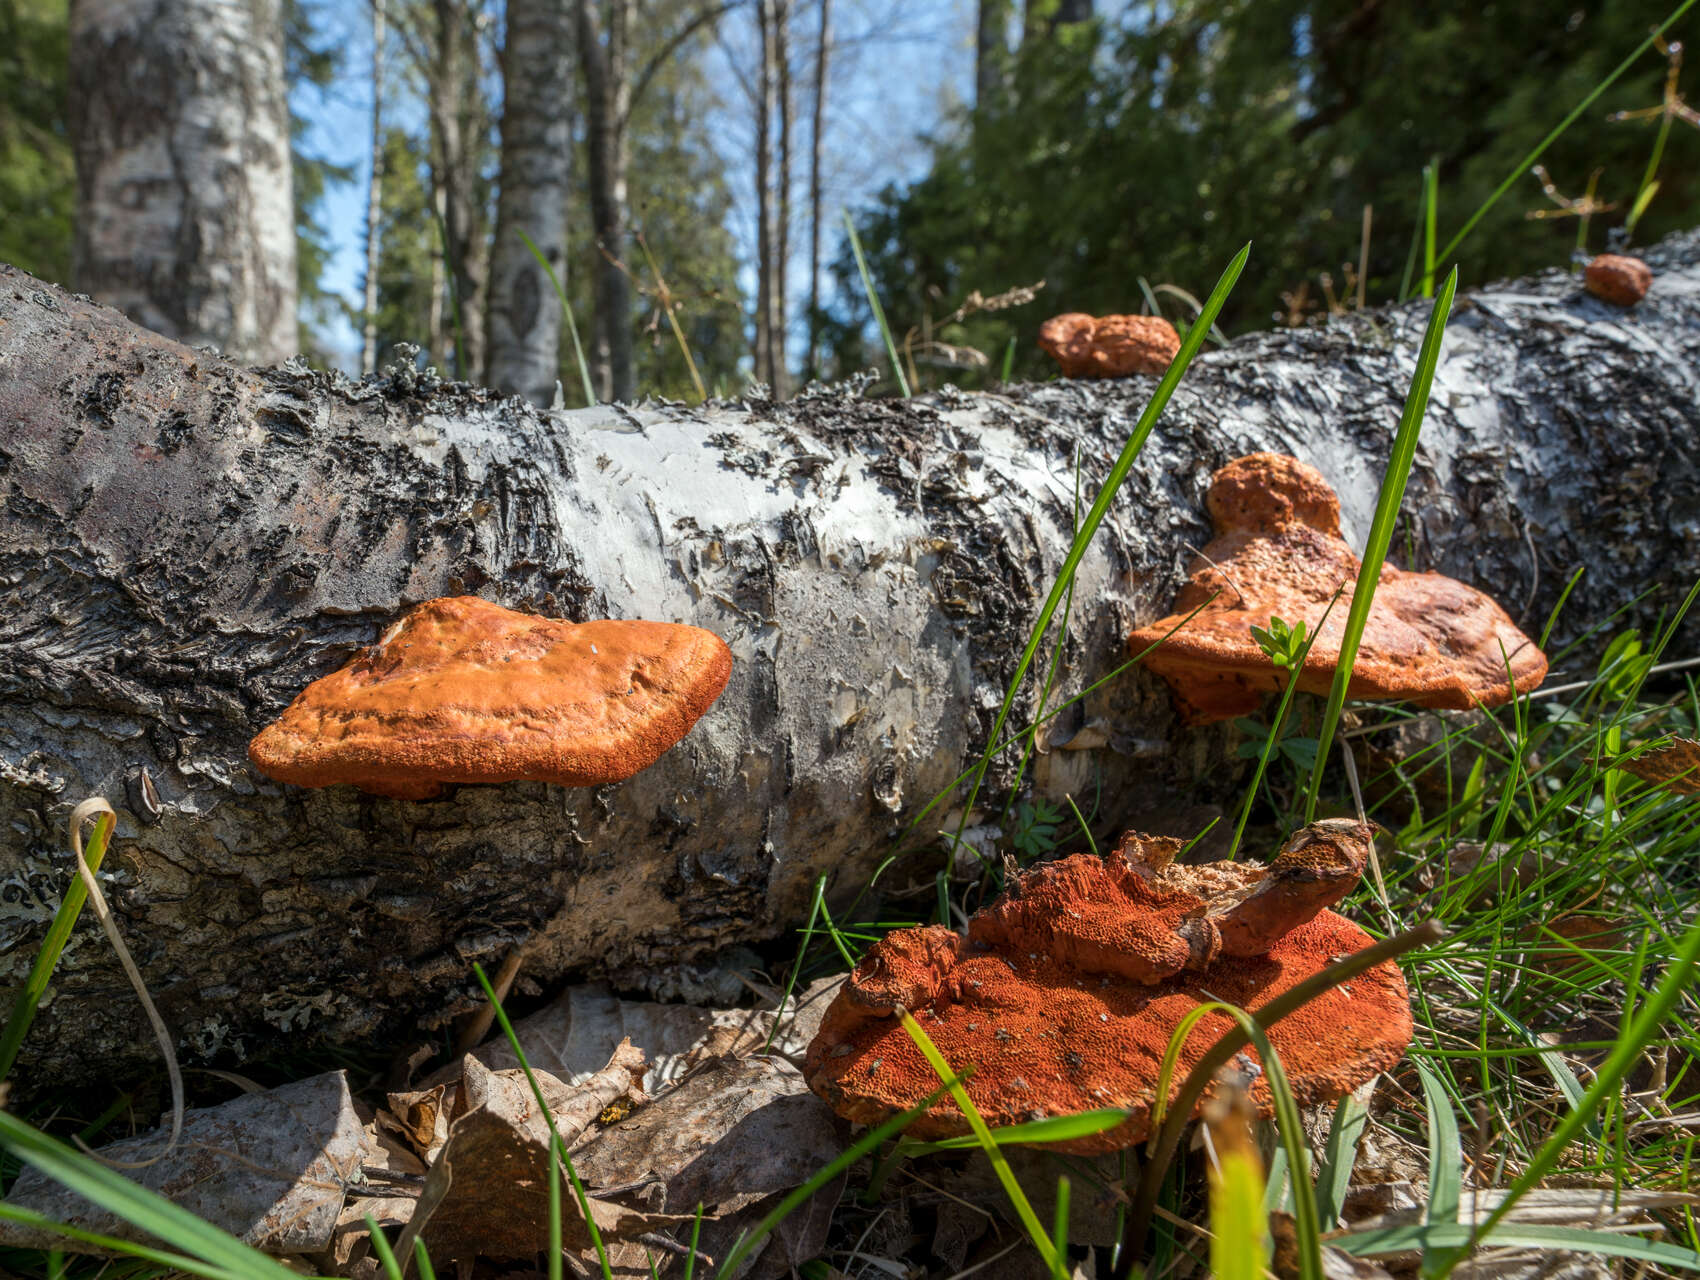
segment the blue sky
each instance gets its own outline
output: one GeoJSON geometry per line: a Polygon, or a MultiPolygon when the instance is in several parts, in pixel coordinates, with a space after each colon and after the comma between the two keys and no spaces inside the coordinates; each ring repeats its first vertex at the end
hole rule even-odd
{"type": "MultiPolygon", "coordinates": [[[[917,178],[925,169],[924,135],[937,130],[949,108],[971,95],[975,0],[833,0],[834,51],[828,92],[829,124],[823,132],[827,157],[825,203],[834,229],[823,242],[836,248],[839,208],[861,205],[887,183],[917,178]]],[[[306,149],[354,171],[354,180],[329,189],[321,213],[334,249],[323,283],[358,307],[363,270],[365,214],[370,167],[371,51],[369,11],[365,5],[323,0],[314,7],[320,39],[345,51],[340,76],[327,90],[298,89],[291,108],[306,124],[306,149]]],[[[747,5],[723,17],[721,36],[704,56],[707,73],[720,101],[715,129],[736,202],[731,227],[746,267],[745,290],[753,297],[753,124],[734,67],[748,62],[754,44],[753,13],[747,5]]],[[[385,117],[419,129],[424,117],[415,93],[392,68],[385,117]]],[[[813,0],[799,0],[793,42],[799,68],[811,75],[818,10],[813,0]]],[[[790,272],[798,293],[790,314],[801,315],[800,299],[807,288],[807,227],[799,226],[792,239],[799,255],[790,272]]],[[[351,365],[359,343],[351,325],[340,319],[322,338],[351,365]]],[[[806,166],[796,162],[794,209],[806,210],[806,166]]],[[[799,83],[800,147],[806,147],[807,101],[801,90],[807,78],[799,83]]]]}

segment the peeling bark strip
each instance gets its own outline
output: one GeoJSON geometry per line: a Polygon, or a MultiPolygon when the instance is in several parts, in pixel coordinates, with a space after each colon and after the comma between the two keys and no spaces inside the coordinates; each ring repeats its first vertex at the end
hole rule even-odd
{"type": "MultiPolygon", "coordinates": [[[[800,922],[818,874],[852,892],[890,849],[893,833],[979,749],[1032,619],[1071,540],[1077,452],[1089,501],[1153,384],[1050,382],[997,396],[945,394],[904,403],[820,391],[786,404],[608,407],[555,415],[407,373],[358,384],[297,369],[248,371],[134,328],[112,313],[9,270],[0,273],[0,826],[0,985],[19,983],[69,876],[59,845],[69,807],[95,791],[121,805],[109,894],[164,1013],[192,1057],[231,1056],[307,1036],[347,1037],[433,1024],[470,998],[469,968],[532,938],[538,977],[585,969],[634,981],[732,942],[772,936],[800,922]],[[462,591],[564,617],[640,616],[705,625],[730,641],[737,661],[729,690],[683,743],[628,783],[591,792],[528,784],[461,788],[430,804],[280,787],[250,772],[244,746],[308,681],[336,668],[411,602],[462,591]],[[124,811],[122,800],[147,770],[158,803],[124,811]]],[[[1654,291],[1633,313],[1607,307],[1561,272],[1472,295],[1455,311],[1396,551],[1488,589],[1537,630],[1574,566],[1589,566],[1559,631],[1572,636],[1653,586],[1630,616],[1647,624],[1700,572],[1700,233],[1656,252],[1654,291]]],[[[1121,660],[1123,636],[1165,611],[1190,553],[1209,538],[1200,500],[1212,468],[1254,448],[1299,452],[1339,487],[1349,536],[1360,546],[1428,311],[1421,303],[1331,327],[1253,336],[1203,357],[1189,374],[1079,570],[1062,688],[1076,690],[1121,660]]],[[[1181,731],[1154,679],[1134,672],[1049,734],[1099,745],[1039,756],[1040,785],[1100,800],[1100,827],[1231,784],[1229,730],[1181,731]]],[[[77,931],[27,1051],[32,1069],[68,1079],[140,1053],[139,1017],[92,929],[77,931]]]]}
{"type": "Polygon", "coordinates": [[[70,9],[70,120],[78,173],[75,286],[122,310],[139,323],[194,346],[217,345],[242,364],[280,362],[296,352],[296,241],[280,0],[78,0],[70,9]]]}

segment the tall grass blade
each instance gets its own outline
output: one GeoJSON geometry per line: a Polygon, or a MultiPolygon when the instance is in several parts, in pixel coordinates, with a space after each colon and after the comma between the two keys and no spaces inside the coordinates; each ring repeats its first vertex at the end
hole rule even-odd
{"type": "MultiPolygon", "coordinates": [[[[0,1081],[9,1077],[53,972],[88,896],[85,885],[74,871],[23,986],[16,996],[12,1011],[0,1036],[0,1081]]],[[[98,873],[115,825],[115,815],[109,810],[98,816],[84,856],[91,873],[98,873]]]]}
{"type": "Polygon", "coordinates": [[[1515,1223],[1494,1230],[1490,1239],[1472,1236],[1471,1228],[1463,1225],[1416,1225],[1352,1232],[1329,1238],[1329,1244],[1358,1256],[1420,1251],[1427,1255],[1460,1245],[1490,1243],[1498,1247],[1586,1253],[1650,1262],[1681,1271],[1700,1271],[1700,1252],[1632,1235],[1575,1228],[1532,1226],[1515,1223]]]}
{"type": "Polygon", "coordinates": [[[923,1113],[948,1091],[959,1086],[965,1075],[950,1076],[916,1105],[870,1130],[803,1184],[790,1192],[748,1233],[740,1238],[717,1269],[717,1280],[735,1275],[739,1267],[757,1245],[796,1208],[831,1182],[844,1170],[897,1134],[923,1113]]]}
{"type": "Polygon", "coordinates": [[[1523,157],[1494,191],[1490,194],[1439,252],[1438,259],[1449,258],[1486,214],[1568,128],[1695,4],[1697,0],[1684,0],[1681,4],[1575,106],[1528,154],[1523,157]]]}
{"type": "Polygon", "coordinates": [[[1227,1124],[1211,1127],[1218,1163],[1209,1181],[1210,1273],[1218,1280],[1261,1280],[1268,1264],[1268,1251],[1265,1245],[1268,1219],[1263,1211],[1264,1183],[1257,1152],[1238,1115],[1230,1114],[1227,1124]]]}
{"type": "MultiPolygon", "coordinates": [[[[1171,1037],[1160,1065],[1151,1114],[1154,1148],[1162,1134],[1156,1128],[1163,1117],[1173,1073],[1188,1037],[1203,1017],[1212,1013],[1226,1014],[1257,1051],[1274,1103],[1279,1135],[1291,1174],[1299,1275],[1302,1280],[1322,1280],[1323,1272],[1319,1243],[1320,1230],[1303,1123],[1285,1070],[1258,1020],[1242,1008],[1220,1001],[1207,1001],[1197,1006],[1181,1019],[1171,1037]]],[[[1211,1059],[1208,1053],[1183,1082],[1178,1096],[1193,1098],[1185,1111],[1174,1114],[1189,1117],[1203,1091],[1226,1062],[1206,1068],[1211,1059]]],[[[1142,1176],[1149,1179],[1164,1172],[1154,1159],[1142,1176]]],[[[1259,1185],[1255,1199],[1260,1205],[1263,1192],[1259,1185]]]]}
{"type": "Polygon", "coordinates": [[[1314,821],[1322,777],[1349,685],[1359,644],[1394,531],[1415,452],[1459,275],[1454,266],[1434,304],[1398,430],[1395,437],[1341,641],[1337,670],[1318,735],[1317,752],[1309,785],[1305,814],[1305,823],[1314,821]]]}
{"type": "MultiPolygon", "coordinates": [[[[1055,1274],[1061,1262],[1053,1241],[1045,1231],[985,1121],[959,1082],[949,1087],[949,1092],[968,1123],[1011,1202],[1024,1228],[1049,1269],[1055,1274]]],[[[899,1013],[903,1027],[941,1081],[951,1080],[956,1075],[925,1031],[908,1011],[900,1008],[899,1013]]]]}
{"type": "Polygon", "coordinates": [[[894,374],[904,398],[909,398],[912,394],[911,388],[898,355],[888,322],[873,284],[859,237],[848,209],[843,210],[843,219],[866,295],[889,356],[894,374]]]}
{"type": "Polygon", "coordinates": [[[1352,1094],[1346,1094],[1337,1104],[1326,1139],[1323,1158],[1319,1167],[1316,1182],[1317,1214],[1322,1231],[1332,1230],[1338,1223],[1342,1214],[1357,1154],[1357,1147],[1369,1120],[1369,1109],[1352,1094]]]}
{"type": "Polygon", "coordinates": [[[1438,198],[1438,157],[1434,157],[1424,169],[1424,221],[1423,226],[1424,248],[1424,269],[1421,292],[1425,299],[1434,295],[1434,276],[1436,264],[1435,249],[1438,198]]]}
{"type": "Polygon", "coordinates": [[[1426,1222],[1431,1225],[1453,1224],[1458,1220],[1461,1191],[1462,1153],[1455,1113],[1443,1082],[1423,1058],[1413,1056],[1411,1060],[1421,1078],[1426,1108],[1429,1155],[1429,1183],[1426,1222]]]}
{"type": "Polygon", "coordinates": [[[213,1268],[208,1274],[234,1275],[262,1280],[289,1280],[293,1273],[270,1258],[149,1189],[35,1129],[7,1112],[0,1111],[0,1144],[50,1178],[119,1217],[213,1268]]]}
{"type": "Polygon", "coordinates": [[[597,402],[579,336],[573,311],[561,282],[545,256],[522,229],[517,232],[532,255],[547,275],[555,291],[570,335],[581,380],[586,406],[595,406],[597,402]]]}
{"type": "Polygon", "coordinates": [[[1557,1165],[1570,1143],[1594,1120],[1602,1106],[1615,1095],[1624,1078],[1642,1058],[1645,1047],[1656,1038],[1663,1023],[1688,992],[1700,954],[1700,920],[1689,926],[1658,987],[1641,1007],[1597,1071],[1594,1080],[1577,1105],[1573,1107],[1509,1187],[1502,1202],[1475,1227],[1458,1250],[1440,1261],[1436,1269],[1443,1273],[1451,1269],[1502,1222],[1523,1195],[1540,1183],[1557,1165]]]}
{"type": "Polygon", "coordinates": [[[1037,618],[1008,687],[988,739],[988,749],[974,766],[969,794],[957,832],[957,848],[991,758],[990,746],[999,742],[1002,730],[1027,672],[1051,624],[1053,616],[1067,594],[1078,567],[1110,505],[1208,331],[1233,288],[1249,256],[1251,245],[1247,243],[1222,273],[1196,324],[1190,329],[1126,442],[1080,527],[1037,618]]]}

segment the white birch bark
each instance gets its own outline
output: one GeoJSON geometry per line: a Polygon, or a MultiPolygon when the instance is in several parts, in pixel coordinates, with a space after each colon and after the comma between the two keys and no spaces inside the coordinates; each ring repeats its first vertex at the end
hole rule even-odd
{"type": "Polygon", "coordinates": [[[492,251],[489,378],[491,387],[544,406],[551,404],[558,375],[562,313],[554,288],[519,233],[528,236],[564,283],[566,275],[567,215],[573,153],[572,17],[563,0],[509,0],[502,62],[504,85],[501,165],[496,240],[492,251]]]}
{"type": "MultiPolygon", "coordinates": [[[[529,941],[533,977],[595,972],[644,985],[724,946],[777,936],[803,922],[818,876],[838,904],[859,891],[924,805],[975,758],[1075,526],[1075,466],[1090,500],[1151,392],[1153,381],[1051,382],[1000,393],[868,402],[840,389],[774,405],[607,407],[561,414],[403,373],[358,384],[295,370],[247,371],[145,333],[87,302],[0,268],[0,810],[0,1009],[23,976],[70,876],[62,850],[65,817],[85,795],[105,793],[120,810],[108,892],[157,1000],[190,1057],[231,1059],[288,1041],[418,1032],[474,1002],[470,966],[529,941]],[[564,617],[637,616],[702,624],[727,638],[736,661],[729,689],[683,742],[626,784],[583,792],[529,783],[460,787],[426,804],[275,785],[248,767],[246,742],[309,681],[339,666],[414,601],[466,592],[564,617]]],[[[1610,626],[1653,625],[1700,573],[1700,232],[1653,251],[1654,289],[1633,313],[1590,300],[1566,272],[1461,296],[1445,344],[1397,541],[1400,562],[1474,582],[1536,633],[1577,567],[1587,567],[1560,619],[1553,650],[1626,608],[1610,626]]],[[[1362,545],[1429,309],[1420,303],[1210,349],[1191,368],[1080,564],[1057,695],[1071,696],[1124,661],[1126,635],[1164,613],[1192,552],[1210,538],[1200,499],[1213,468],[1257,448],[1301,453],[1339,488],[1348,536],[1362,545]]],[[[1238,795],[1233,726],[1180,728],[1162,684],[1134,670],[1060,719],[1034,769],[1039,794],[1078,796],[1100,839],[1196,802],[1238,795]]],[[[86,1073],[145,1054],[146,1036],[97,931],[79,927],[26,1052],[25,1079],[86,1073]]],[[[930,882],[943,857],[935,841],[881,879],[930,882]]],[[[1669,654],[1695,653],[1700,621],[1691,617],[1669,654]]],[[[1035,713],[1031,688],[1016,703],[1014,726],[1035,713]]]]}
{"type": "Polygon", "coordinates": [[[192,345],[212,345],[243,363],[276,363],[295,353],[298,341],[296,255],[289,126],[279,0],[78,0],[71,6],[71,129],[78,170],[74,285],[153,330],[192,345]]]}

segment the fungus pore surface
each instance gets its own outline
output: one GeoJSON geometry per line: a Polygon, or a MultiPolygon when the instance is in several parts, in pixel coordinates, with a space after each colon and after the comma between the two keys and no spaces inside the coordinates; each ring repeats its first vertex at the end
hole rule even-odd
{"type": "MultiPolygon", "coordinates": [[[[1361,562],[1341,536],[1338,498],[1315,468],[1285,455],[1262,453],[1237,459],[1215,473],[1206,501],[1218,534],[1198,557],[1168,616],[1132,634],[1129,647],[1136,654],[1158,644],[1142,661],[1170,685],[1185,721],[1197,725],[1255,712],[1264,694],[1282,689],[1289,676],[1263,653],[1251,631],[1277,617],[1314,635],[1322,623],[1297,682],[1301,691],[1324,694],[1332,685],[1361,562]]],[[[1444,575],[1383,567],[1355,661],[1347,694],[1358,699],[1403,699],[1420,706],[1457,709],[1498,705],[1541,684],[1547,669],[1547,658],[1488,595],[1444,575]]]]}
{"type": "Polygon", "coordinates": [[[342,669],[313,683],[249,745],[253,765],[273,779],[310,787],[349,783],[372,793],[414,799],[435,795],[443,784],[538,780],[572,787],[620,781],[645,768],[682,738],[725,688],[731,669],[731,653],[721,638],[701,628],[660,622],[602,620],[576,624],[517,613],[475,597],[436,599],[417,606],[342,669]]]}
{"type": "MultiPolygon", "coordinates": [[[[997,1126],[1109,1107],[1126,1109],[1128,1117],[1109,1131],[1050,1147],[1085,1155],[1118,1149],[1146,1137],[1163,1053],[1179,1021],[1206,999],[1221,999],[1254,1011],[1336,959],[1371,944],[1368,935],[1326,907],[1351,891],[1368,856],[1370,827],[1334,819],[1300,830],[1268,868],[1247,863],[1174,864],[1179,842],[1131,835],[1109,855],[1074,855],[1019,875],[1011,892],[972,918],[966,939],[941,925],[893,932],[869,950],[830,1007],[804,1064],[809,1085],[847,1119],[872,1125],[914,1105],[939,1086],[937,1078],[894,1014],[898,1005],[910,1010],[956,1072],[974,1066],[964,1088],[989,1124],[997,1126]]],[[[1336,1099],[1399,1060],[1413,1028],[1405,984],[1396,966],[1386,962],[1321,996],[1267,1029],[1301,1103],[1336,1099]]],[[[914,1138],[936,1138],[968,1132],[966,1119],[948,1096],[936,1102],[907,1129],[914,1138]]],[[[1182,1051],[1170,1095],[1231,1022],[1212,1013],[1193,1031],[1182,1051]]],[[[1242,1056],[1254,1105],[1270,1115],[1273,1103],[1253,1052],[1242,1056]]]]}

